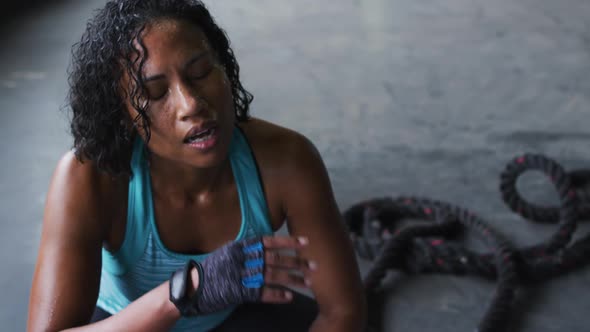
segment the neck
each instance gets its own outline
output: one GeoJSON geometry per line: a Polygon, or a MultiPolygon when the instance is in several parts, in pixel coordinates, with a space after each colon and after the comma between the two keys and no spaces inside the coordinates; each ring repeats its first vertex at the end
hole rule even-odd
{"type": "Polygon", "coordinates": [[[206,200],[212,194],[232,181],[232,172],[230,162],[228,158],[218,166],[207,168],[197,168],[179,164],[168,160],[164,160],[152,154],[150,161],[150,173],[153,193],[170,201],[183,205],[189,204],[198,201],[200,202],[206,200]]]}

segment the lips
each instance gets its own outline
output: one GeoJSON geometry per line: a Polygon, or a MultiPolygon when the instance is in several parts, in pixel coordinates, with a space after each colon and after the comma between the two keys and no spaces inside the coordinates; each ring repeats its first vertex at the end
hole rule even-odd
{"type": "Polygon", "coordinates": [[[211,121],[198,126],[193,126],[187,133],[184,138],[184,143],[186,143],[192,138],[196,136],[202,135],[212,129],[217,128],[217,123],[213,121],[211,121]]]}

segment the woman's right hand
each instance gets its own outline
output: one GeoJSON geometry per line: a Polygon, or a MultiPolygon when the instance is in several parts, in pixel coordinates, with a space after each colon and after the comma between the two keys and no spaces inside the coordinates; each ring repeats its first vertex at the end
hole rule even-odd
{"type": "Polygon", "coordinates": [[[291,301],[293,295],[286,287],[308,288],[310,285],[308,275],[317,268],[315,262],[310,262],[298,256],[298,249],[304,248],[307,244],[307,239],[284,236],[275,237],[259,237],[230,243],[213,252],[203,261],[191,270],[191,282],[196,285],[190,293],[190,310],[179,308],[184,315],[193,315],[210,313],[225,309],[231,306],[247,302],[283,303],[291,301]],[[295,252],[295,255],[285,254],[286,250],[295,252]]]}

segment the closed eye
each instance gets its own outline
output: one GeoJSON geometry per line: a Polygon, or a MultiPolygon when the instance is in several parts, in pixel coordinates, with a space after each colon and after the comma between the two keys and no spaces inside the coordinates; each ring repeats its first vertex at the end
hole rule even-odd
{"type": "Polygon", "coordinates": [[[150,100],[157,101],[161,99],[166,95],[167,91],[167,89],[165,92],[160,94],[156,96],[154,96],[150,93],[148,93],[149,97],[150,100]]]}
{"type": "Polygon", "coordinates": [[[206,78],[212,71],[214,67],[215,66],[210,65],[203,71],[195,71],[195,72],[188,75],[188,78],[191,80],[200,80],[206,78]]]}
{"type": "Polygon", "coordinates": [[[147,95],[149,99],[155,101],[159,100],[165,96],[167,94],[168,90],[167,85],[163,83],[157,84],[153,83],[155,84],[147,84],[145,88],[146,88],[147,95]]]}

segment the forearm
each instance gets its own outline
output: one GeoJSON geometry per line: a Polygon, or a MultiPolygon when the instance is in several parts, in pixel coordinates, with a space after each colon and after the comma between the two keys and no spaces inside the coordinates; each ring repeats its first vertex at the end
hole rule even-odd
{"type": "Polygon", "coordinates": [[[360,332],[364,330],[365,322],[362,313],[356,314],[323,314],[320,312],[310,328],[309,332],[360,332]]]}
{"type": "Polygon", "coordinates": [[[169,301],[169,283],[165,282],[136,300],[118,313],[104,320],[85,326],[69,329],[64,331],[71,332],[116,331],[124,331],[128,332],[143,331],[168,331],[176,322],[181,316],[179,312],[172,302],[169,301]]]}

